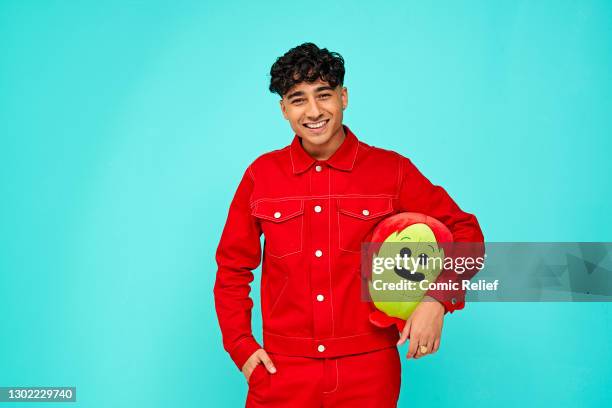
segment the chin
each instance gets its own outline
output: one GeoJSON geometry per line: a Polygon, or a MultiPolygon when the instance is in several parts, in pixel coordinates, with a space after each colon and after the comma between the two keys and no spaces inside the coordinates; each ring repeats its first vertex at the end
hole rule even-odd
{"type": "Polygon", "coordinates": [[[308,134],[301,133],[300,136],[311,144],[314,145],[323,145],[328,142],[331,138],[331,135],[321,135],[315,136],[308,134]]]}

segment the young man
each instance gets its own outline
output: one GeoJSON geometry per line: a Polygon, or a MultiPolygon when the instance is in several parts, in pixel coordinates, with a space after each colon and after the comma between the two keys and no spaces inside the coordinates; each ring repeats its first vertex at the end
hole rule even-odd
{"type": "MultiPolygon", "coordinates": [[[[424,213],[444,222],[458,242],[483,242],[483,237],[476,218],[460,209],[443,189],[430,183],[408,159],[395,152],[373,147],[359,140],[343,122],[343,112],[348,104],[347,88],[343,86],[345,60],[339,55],[307,42],[290,50],[272,65],[270,90],[281,95],[280,108],[295,134],[292,143],[284,148],[260,155],[245,171],[232,202],[216,255],[218,269],[214,291],[216,308],[225,348],[249,384],[247,407],[395,407],[399,396],[401,368],[397,347],[410,338],[407,358],[418,358],[438,351],[444,314],[464,307],[464,292],[428,292],[427,300],[418,305],[401,334],[393,326],[382,330],[367,319],[374,306],[361,300],[360,243],[377,222],[389,215],[408,211],[424,213]],[[260,237],[263,232],[265,238],[261,283],[263,347],[252,336],[250,285],[262,257],[260,237]]],[[[457,276],[447,275],[439,279],[458,280],[457,276]]]]}

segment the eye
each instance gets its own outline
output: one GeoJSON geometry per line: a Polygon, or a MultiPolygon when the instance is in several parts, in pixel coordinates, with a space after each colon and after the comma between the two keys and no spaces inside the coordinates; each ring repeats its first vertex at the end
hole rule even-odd
{"type": "Polygon", "coordinates": [[[331,96],[332,95],[325,93],[327,94],[323,94],[319,95],[319,98],[324,99],[325,99],[331,96]]]}
{"type": "Polygon", "coordinates": [[[428,261],[428,255],[424,253],[421,253],[419,256],[419,262],[422,266],[426,266],[426,265],[428,261]]]}
{"type": "Polygon", "coordinates": [[[405,256],[409,258],[412,256],[412,253],[410,249],[411,248],[405,247],[400,250],[400,257],[402,258],[406,257],[405,256]]]}
{"type": "Polygon", "coordinates": [[[294,99],[292,102],[292,104],[296,104],[294,105],[301,104],[303,101],[303,99],[294,99]]]}

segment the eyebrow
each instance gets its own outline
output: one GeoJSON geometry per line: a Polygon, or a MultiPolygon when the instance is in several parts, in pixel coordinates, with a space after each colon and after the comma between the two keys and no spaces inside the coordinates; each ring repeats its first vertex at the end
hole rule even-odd
{"type": "MultiPolygon", "coordinates": [[[[286,97],[288,100],[299,96],[303,96],[306,94],[302,91],[297,91],[290,94],[286,97]]],[[[320,86],[315,89],[315,93],[316,93],[328,90],[333,90],[334,88],[330,86],[326,85],[327,86],[320,86]]]]}

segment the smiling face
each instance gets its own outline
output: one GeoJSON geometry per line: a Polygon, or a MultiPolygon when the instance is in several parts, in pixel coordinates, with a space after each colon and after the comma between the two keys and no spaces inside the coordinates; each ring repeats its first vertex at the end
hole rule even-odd
{"type": "Polygon", "coordinates": [[[347,88],[340,85],[334,88],[324,81],[319,79],[313,83],[301,82],[290,88],[280,101],[281,108],[283,115],[289,122],[293,130],[302,140],[302,144],[306,151],[311,152],[320,159],[325,159],[342,143],[344,136],[342,125],[343,117],[343,110],[347,107],[348,101],[347,88]]]}
{"type": "Polygon", "coordinates": [[[430,227],[424,224],[414,224],[401,231],[391,234],[385,241],[387,248],[384,243],[380,252],[384,253],[390,251],[389,255],[399,254],[401,258],[407,257],[413,259],[414,262],[409,263],[407,268],[396,266],[393,271],[398,277],[415,282],[419,282],[427,278],[431,278],[433,274],[440,271],[435,269],[434,262],[427,262],[443,255],[443,251],[437,245],[435,236],[430,227]],[[416,269],[412,266],[417,265],[416,269]]]}
{"type": "Polygon", "coordinates": [[[376,307],[390,316],[406,319],[416,307],[426,291],[419,288],[420,281],[435,282],[442,268],[441,262],[444,258],[444,250],[438,246],[434,233],[428,225],[422,223],[418,223],[409,226],[400,231],[392,233],[383,242],[376,256],[383,258],[394,258],[398,255],[402,260],[405,256],[409,262],[403,263],[398,267],[395,263],[392,268],[385,268],[383,272],[372,277],[386,283],[397,284],[404,280],[414,282],[415,289],[400,291],[392,290],[384,291],[376,290],[370,282],[369,287],[370,294],[376,307]]]}

